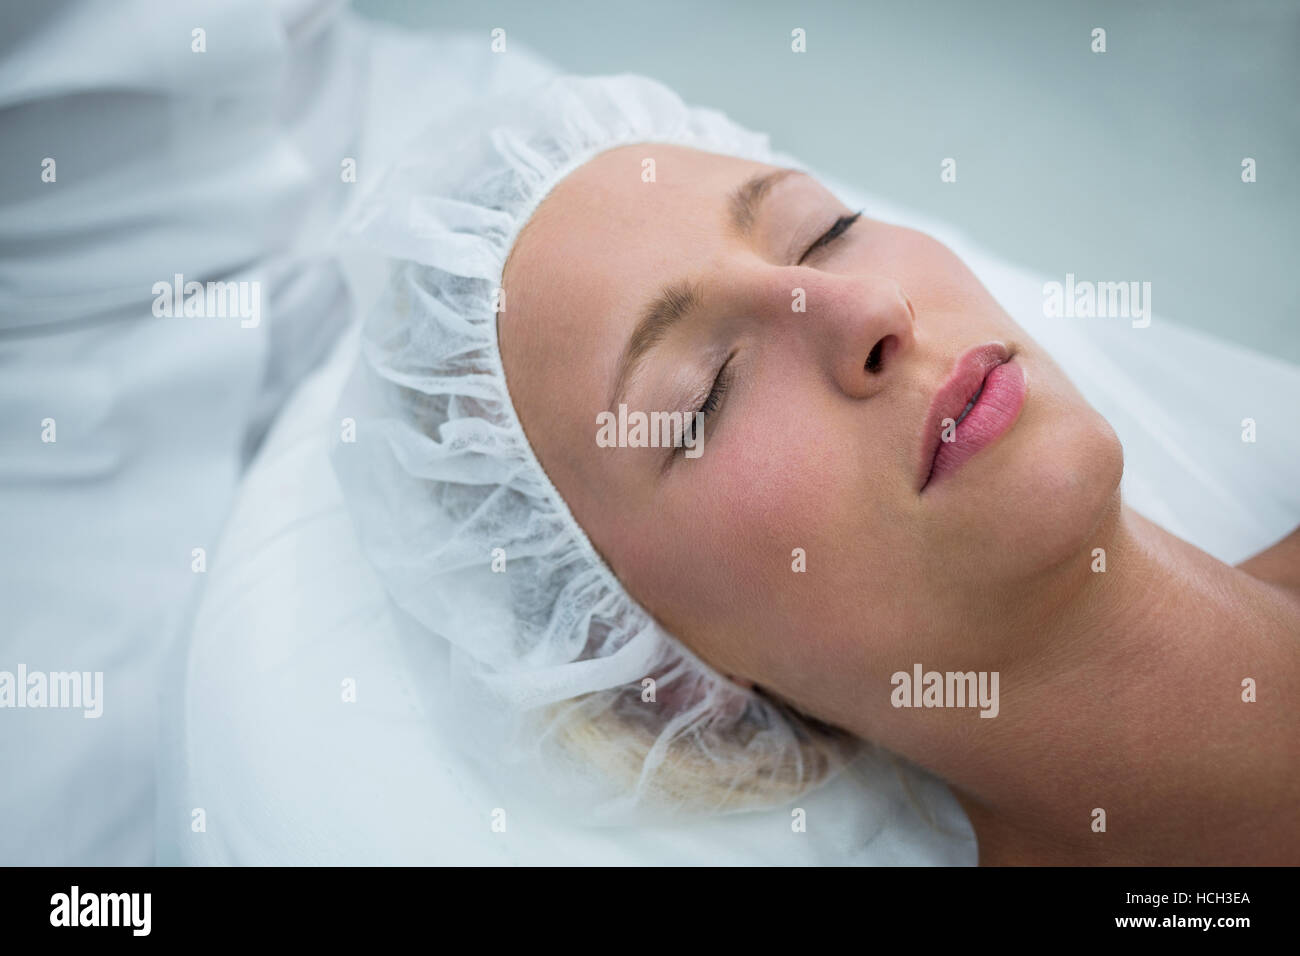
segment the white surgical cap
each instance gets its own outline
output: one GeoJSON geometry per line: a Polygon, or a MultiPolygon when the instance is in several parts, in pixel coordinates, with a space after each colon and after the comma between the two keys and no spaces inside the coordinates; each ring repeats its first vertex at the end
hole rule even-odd
{"type": "Polygon", "coordinates": [[[537,794],[594,822],[624,822],[683,812],[719,812],[777,806],[827,780],[855,751],[852,740],[718,674],[665,630],[632,598],[599,555],[539,463],[511,402],[497,341],[497,311],[504,264],[517,236],[541,201],[561,179],[598,153],[627,143],[673,144],[780,165],[799,165],[770,151],[766,136],[747,131],[714,110],[687,107],[671,90],[641,76],[554,79],[530,94],[481,103],[421,135],[362,205],[354,232],[391,259],[391,280],[363,330],[361,360],[339,407],[339,418],[355,420],[355,440],[338,440],[332,457],[366,554],[393,599],[420,627],[449,641],[457,696],[448,718],[462,722],[466,740],[510,768],[511,776],[545,784],[537,794]]]}

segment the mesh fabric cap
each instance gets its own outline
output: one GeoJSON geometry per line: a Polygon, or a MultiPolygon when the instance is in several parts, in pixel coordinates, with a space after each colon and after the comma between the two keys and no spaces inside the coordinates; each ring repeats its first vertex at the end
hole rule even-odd
{"type": "Polygon", "coordinates": [[[528,95],[494,100],[427,130],[361,205],[352,232],[392,260],[392,280],[363,330],[362,357],[338,408],[339,418],[355,420],[355,441],[337,441],[332,458],[366,553],[396,604],[425,629],[451,643],[457,691],[445,714],[463,728],[467,749],[507,765],[514,779],[545,781],[535,795],[592,822],[625,822],[682,814],[756,809],[785,803],[830,778],[856,751],[859,744],[719,675],[667,632],[630,596],[600,557],[537,461],[511,401],[499,354],[496,310],[503,267],[515,240],[537,206],[558,182],[596,154],[630,143],[675,144],[777,165],[804,167],[714,110],[687,107],[670,89],[643,77],[625,76],[554,79],[528,95]]]}

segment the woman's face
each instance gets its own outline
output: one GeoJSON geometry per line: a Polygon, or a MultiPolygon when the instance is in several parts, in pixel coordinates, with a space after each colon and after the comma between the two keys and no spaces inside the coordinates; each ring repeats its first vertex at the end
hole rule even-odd
{"type": "Polygon", "coordinates": [[[820,719],[869,735],[887,715],[891,674],[920,662],[927,669],[999,669],[1050,603],[1050,585],[1066,562],[1086,562],[1100,523],[1116,503],[1123,456],[1113,432],[949,249],[923,233],[860,217],[809,175],[680,147],[635,144],[600,154],[559,183],[524,230],[506,267],[499,339],[512,397],[539,459],[596,546],[629,590],[663,625],[723,673],[757,684],[820,719]],[[982,428],[994,433],[973,456],[950,453],[977,436],[963,420],[942,443],[933,403],[963,356],[990,343],[1013,355],[982,428]],[[630,412],[706,411],[698,458],[678,447],[610,447],[598,440],[600,415],[623,403],[630,412]],[[949,444],[946,462],[927,483],[935,447],[949,444]]]}

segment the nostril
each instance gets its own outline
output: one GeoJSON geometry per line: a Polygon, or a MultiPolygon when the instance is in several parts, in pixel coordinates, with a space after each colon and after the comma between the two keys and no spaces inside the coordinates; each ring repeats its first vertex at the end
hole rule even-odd
{"type": "Polygon", "coordinates": [[[883,361],[884,353],[887,341],[890,336],[886,336],[877,342],[869,354],[866,361],[865,366],[866,371],[873,373],[877,373],[880,369],[883,361]]]}

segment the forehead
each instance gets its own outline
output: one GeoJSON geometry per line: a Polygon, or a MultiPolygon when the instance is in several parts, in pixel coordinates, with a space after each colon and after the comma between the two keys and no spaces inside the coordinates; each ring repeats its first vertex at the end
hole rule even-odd
{"type": "Polygon", "coordinates": [[[757,162],[674,145],[634,144],[613,149],[597,155],[570,174],[556,186],[541,207],[565,207],[571,212],[600,210],[612,203],[620,206],[625,213],[641,213],[646,221],[654,218],[656,214],[711,198],[710,210],[722,212],[724,199],[743,179],[757,172],[773,168],[757,162]]]}
{"type": "Polygon", "coordinates": [[[507,300],[500,327],[503,353],[527,354],[528,362],[518,372],[524,375],[554,362],[557,351],[572,361],[577,351],[604,374],[610,374],[639,307],[667,281],[703,272],[735,241],[727,231],[728,203],[733,190],[755,173],[773,168],[763,164],[677,146],[635,144],[600,153],[560,182],[542,203],[520,235],[507,262],[503,282],[507,300]]]}
{"type": "Polygon", "coordinates": [[[561,181],[541,204],[517,240],[506,267],[505,284],[531,285],[538,270],[549,273],[554,265],[563,264],[565,284],[572,287],[589,278],[608,280],[617,266],[616,281],[594,284],[620,286],[624,291],[642,275],[648,285],[669,278],[652,267],[679,262],[685,253],[698,253],[726,238],[727,198],[738,185],[754,173],[773,168],[751,161],[670,145],[638,144],[621,147],[597,155],[561,181]]]}

